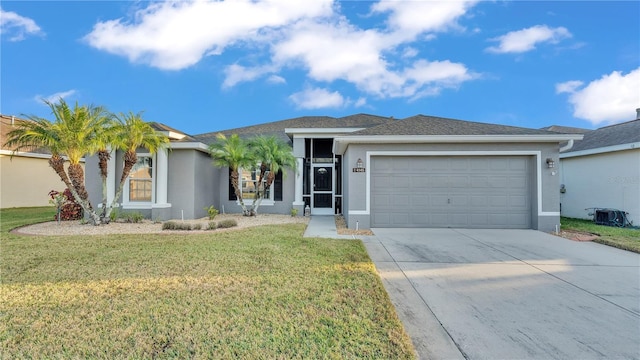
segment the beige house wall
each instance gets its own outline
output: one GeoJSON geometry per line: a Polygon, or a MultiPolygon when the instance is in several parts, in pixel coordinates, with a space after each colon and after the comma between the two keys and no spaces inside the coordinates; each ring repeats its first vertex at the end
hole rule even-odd
{"type": "Polygon", "coordinates": [[[49,206],[49,199],[48,195],[49,191],[54,190],[61,191],[65,189],[65,186],[53,169],[48,164],[48,158],[14,156],[12,159],[10,155],[0,154],[0,208],[44,206],[49,206]]]}

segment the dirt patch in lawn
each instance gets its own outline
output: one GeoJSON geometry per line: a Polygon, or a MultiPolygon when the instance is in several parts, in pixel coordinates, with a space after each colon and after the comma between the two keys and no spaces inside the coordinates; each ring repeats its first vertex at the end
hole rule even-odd
{"type": "Polygon", "coordinates": [[[562,230],[558,235],[564,238],[575,241],[592,241],[598,238],[599,236],[598,234],[588,233],[590,232],[585,232],[570,230],[562,230]]]}
{"type": "Polygon", "coordinates": [[[356,230],[347,228],[347,224],[344,216],[340,215],[335,215],[335,221],[337,232],[340,235],[374,235],[370,229],[360,229],[356,230]]]}

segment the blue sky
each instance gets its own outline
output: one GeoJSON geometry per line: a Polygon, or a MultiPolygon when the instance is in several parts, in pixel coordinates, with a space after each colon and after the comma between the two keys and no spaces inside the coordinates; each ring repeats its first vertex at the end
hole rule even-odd
{"type": "Polygon", "coordinates": [[[191,134],[202,133],[308,115],[342,116],[363,113],[400,118],[421,114],[536,128],[557,124],[591,129],[633,119],[640,104],[640,1],[388,1],[270,0],[221,2],[77,1],[1,1],[0,112],[6,115],[51,116],[42,100],[63,97],[66,101],[106,106],[112,112],[144,111],[145,120],[161,122],[191,134]]]}

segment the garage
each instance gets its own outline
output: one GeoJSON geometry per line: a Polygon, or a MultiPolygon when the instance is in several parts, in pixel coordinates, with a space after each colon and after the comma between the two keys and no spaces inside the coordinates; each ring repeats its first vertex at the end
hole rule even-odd
{"type": "Polygon", "coordinates": [[[531,170],[532,156],[372,156],[371,161],[371,227],[490,228],[506,228],[527,229],[531,228],[532,197],[531,170]]]}

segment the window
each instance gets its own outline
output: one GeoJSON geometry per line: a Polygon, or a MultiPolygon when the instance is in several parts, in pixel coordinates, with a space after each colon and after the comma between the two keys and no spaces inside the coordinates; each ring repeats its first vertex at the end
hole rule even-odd
{"type": "Polygon", "coordinates": [[[127,193],[129,202],[153,202],[153,158],[150,156],[138,156],[138,160],[130,172],[127,184],[128,185],[128,189],[127,193]]]}
{"type": "MultiPolygon", "coordinates": [[[[251,169],[245,169],[241,168],[238,170],[239,174],[239,187],[244,200],[252,200],[256,198],[260,173],[260,166],[258,165],[251,169]]],[[[282,201],[282,172],[279,171],[270,187],[265,190],[263,201],[282,201]]],[[[237,200],[233,186],[231,182],[231,176],[229,176],[229,200],[237,200]]],[[[262,179],[264,185],[266,182],[267,171],[263,180],[262,179]]],[[[231,175],[231,170],[229,170],[229,175],[231,175]]]]}

